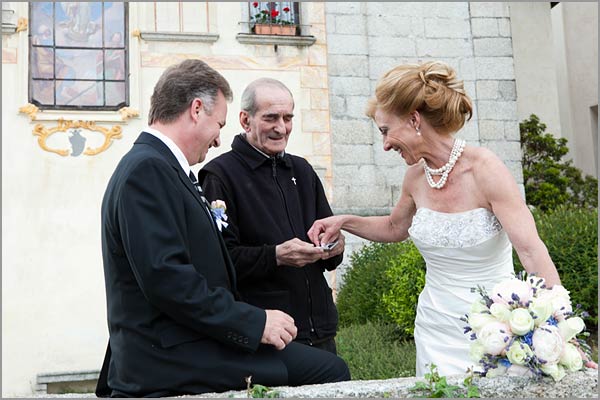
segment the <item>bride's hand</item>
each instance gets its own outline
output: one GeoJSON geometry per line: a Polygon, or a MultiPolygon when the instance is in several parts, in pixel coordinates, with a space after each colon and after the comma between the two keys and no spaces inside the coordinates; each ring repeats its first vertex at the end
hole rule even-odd
{"type": "Polygon", "coordinates": [[[341,216],[332,216],[324,219],[316,220],[308,231],[307,234],[310,241],[316,246],[321,246],[322,244],[329,243],[336,240],[340,234],[340,232],[343,222],[341,216]]]}

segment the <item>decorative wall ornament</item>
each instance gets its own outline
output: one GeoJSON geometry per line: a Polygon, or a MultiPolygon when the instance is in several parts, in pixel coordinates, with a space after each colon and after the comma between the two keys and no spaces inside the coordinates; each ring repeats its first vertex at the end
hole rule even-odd
{"type": "Polygon", "coordinates": [[[37,112],[40,111],[38,107],[30,103],[27,103],[26,105],[19,108],[19,112],[28,115],[31,121],[35,120],[37,116],[37,112]]]}
{"type": "Polygon", "coordinates": [[[139,111],[135,109],[128,107],[124,107],[118,110],[121,115],[123,121],[125,121],[129,119],[129,118],[138,117],[139,115],[139,111]]]}
{"type": "Polygon", "coordinates": [[[58,119],[56,127],[48,128],[41,124],[36,124],[33,130],[33,135],[38,136],[38,143],[43,150],[63,156],[71,155],[72,156],[78,156],[82,154],[91,156],[99,154],[108,148],[114,139],[118,139],[122,138],[122,130],[121,126],[116,125],[109,129],[105,127],[97,126],[95,121],[77,121],[58,119]],[[68,137],[72,147],[71,149],[55,149],[48,146],[46,140],[52,135],[58,132],[68,132],[69,130],[72,135],[68,137]],[[104,135],[104,141],[102,145],[96,148],[84,148],[87,138],[82,135],[82,129],[98,132],[104,135]]]}
{"type": "Polygon", "coordinates": [[[23,17],[20,17],[17,22],[16,33],[27,30],[28,28],[28,19],[23,17]]]}

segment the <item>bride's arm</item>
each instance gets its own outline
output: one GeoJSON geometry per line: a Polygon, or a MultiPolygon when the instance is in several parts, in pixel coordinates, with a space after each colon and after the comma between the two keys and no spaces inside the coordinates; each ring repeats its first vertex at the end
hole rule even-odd
{"type": "Polygon", "coordinates": [[[474,170],[476,182],[508,236],[517,253],[522,265],[528,273],[533,273],[544,278],[548,287],[561,283],[559,275],[545,245],[539,237],[533,217],[521,195],[515,180],[506,166],[497,156],[487,149],[481,149],[481,159],[474,170]]]}
{"type": "Polygon", "coordinates": [[[407,173],[406,177],[403,183],[401,197],[389,216],[378,216],[364,217],[353,215],[339,215],[330,217],[315,221],[308,232],[309,239],[316,245],[330,242],[336,239],[342,229],[365,239],[378,242],[396,242],[404,240],[408,237],[408,231],[414,214],[416,210],[414,201],[410,193],[411,174],[407,173]]]}

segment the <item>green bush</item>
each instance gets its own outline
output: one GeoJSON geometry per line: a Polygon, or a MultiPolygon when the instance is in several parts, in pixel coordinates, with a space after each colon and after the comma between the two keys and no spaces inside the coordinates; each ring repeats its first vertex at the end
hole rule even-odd
{"type": "Polygon", "coordinates": [[[354,380],[386,379],[411,376],[415,376],[416,351],[414,343],[410,341],[400,341],[397,328],[391,324],[368,322],[362,325],[353,325],[340,328],[337,334],[336,340],[338,355],[345,360],[349,367],[353,381],[354,380]]]}
{"type": "Polygon", "coordinates": [[[337,297],[337,305],[341,327],[353,324],[362,324],[368,321],[384,321],[391,322],[381,301],[382,295],[390,289],[391,285],[385,274],[386,270],[390,267],[390,261],[399,254],[400,243],[385,244],[381,243],[370,243],[351,255],[351,267],[344,276],[344,280],[337,297]]]}
{"type": "MultiPolygon", "coordinates": [[[[586,320],[586,325],[593,330],[597,330],[598,316],[598,227],[598,210],[559,207],[554,210],[544,212],[536,209],[533,213],[539,234],[546,246],[560,276],[562,285],[569,290],[573,306],[580,303],[583,309],[590,313],[590,319],[586,320]]],[[[515,253],[515,269],[518,273],[523,268],[515,253]]]]}
{"type": "Polygon", "coordinates": [[[414,332],[414,323],[416,315],[416,306],[419,295],[425,284],[425,262],[416,247],[410,242],[405,243],[406,250],[402,256],[396,259],[391,260],[391,266],[386,272],[387,277],[391,283],[391,288],[383,296],[382,300],[388,314],[404,335],[412,337],[414,332]]]}
{"type": "Polygon", "coordinates": [[[536,115],[532,114],[529,119],[520,123],[520,131],[524,185],[527,203],[543,210],[553,209],[561,205],[568,205],[586,208],[597,208],[598,202],[598,180],[590,175],[583,175],[581,170],[573,166],[571,160],[561,161],[568,152],[567,139],[563,138],[556,138],[550,134],[545,133],[546,125],[540,121],[536,115]]]}

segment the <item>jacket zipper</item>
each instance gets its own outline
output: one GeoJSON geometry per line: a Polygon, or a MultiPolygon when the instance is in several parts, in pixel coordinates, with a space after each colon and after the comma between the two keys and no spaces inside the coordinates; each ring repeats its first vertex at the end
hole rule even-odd
{"type": "MultiPolygon", "coordinates": [[[[281,197],[283,201],[286,212],[291,229],[294,236],[298,237],[293,225],[284,193],[279,182],[277,178],[277,161],[275,157],[272,157],[272,175],[278,189],[281,197]]],[[[315,332],[314,325],[312,317],[312,305],[311,290],[310,284],[306,270],[307,269],[303,269],[305,276],[305,282],[307,290],[308,296],[308,303],[309,311],[308,315],[309,319],[310,331],[311,334],[315,332]]],[[[312,345],[312,342],[309,337],[309,344],[312,345]]]]}

